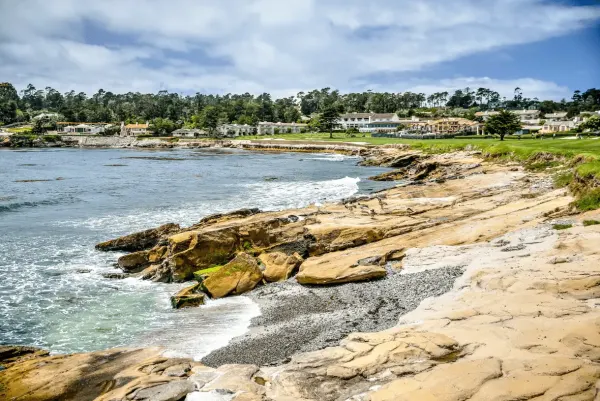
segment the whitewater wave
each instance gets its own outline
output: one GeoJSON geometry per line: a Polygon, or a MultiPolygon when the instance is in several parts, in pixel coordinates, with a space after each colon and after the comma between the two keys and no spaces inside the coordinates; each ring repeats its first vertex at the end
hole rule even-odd
{"type": "Polygon", "coordinates": [[[346,177],[341,179],[322,181],[278,182],[265,182],[248,184],[246,185],[249,190],[249,196],[256,199],[260,199],[260,208],[264,210],[280,210],[288,208],[298,208],[313,204],[318,205],[328,201],[337,201],[353,195],[359,191],[358,183],[361,181],[359,177],[346,177]]]}
{"type": "Polygon", "coordinates": [[[115,214],[80,220],[55,221],[55,225],[73,227],[83,227],[93,230],[104,231],[108,229],[115,235],[138,231],[169,222],[175,222],[185,226],[194,224],[202,218],[210,214],[227,212],[235,209],[255,207],[266,211],[270,211],[304,207],[313,204],[320,205],[325,202],[336,201],[352,196],[360,190],[358,184],[361,180],[357,177],[346,177],[341,179],[322,181],[294,181],[288,182],[272,181],[243,184],[245,190],[240,194],[233,196],[226,200],[205,202],[201,201],[174,206],[141,210],[126,214],[119,215],[115,214]]]}
{"type": "Polygon", "coordinates": [[[325,155],[316,157],[308,158],[307,160],[331,161],[335,162],[339,162],[344,161],[350,159],[357,159],[360,157],[354,156],[350,156],[339,154],[325,154],[325,155]]]}

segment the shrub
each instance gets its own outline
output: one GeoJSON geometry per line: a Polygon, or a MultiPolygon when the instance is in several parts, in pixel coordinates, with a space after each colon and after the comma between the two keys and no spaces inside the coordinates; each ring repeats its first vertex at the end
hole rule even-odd
{"type": "Polygon", "coordinates": [[[583,224],[585,227],[595,225],[600,225],[600,221],[596,220],[585,220],[584,219],[583,224]]]}
{"type": "Polygon", "coordinates": [[[567,229],[572,227],[572,224],[554,224],[553,227],[553,229],[558,230],[562,230],[567,229]]]}

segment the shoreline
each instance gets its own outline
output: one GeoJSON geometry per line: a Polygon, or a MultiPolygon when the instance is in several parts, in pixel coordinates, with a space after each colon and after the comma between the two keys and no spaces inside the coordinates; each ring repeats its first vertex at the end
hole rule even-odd
{"type": "MultiPolygon", "coordinates": [[[[565,396],[592,395],[594,382],[600,383],[600,369],[594,368],[598,314],[587,302],[597,297],[597,242],[600,226],[583,228],[583,218],[600,218],[600,212],[574,215],[569,205],[573,199],[565,190],[553,189],[545,174],[527,173],[515,164],[501,166],[481,160],[476,153],[458,152],[427,157],[420,165],[436,165],[419,184],[384,190],[379,210],[376,197],[354,201],[379,212],[369,217],[350,204],[327,204],[317,208],[262,213],[248,217],[218,219],[199,225],[198,230],[253,224],[295,214],[314,220],[308,224],[320,250],[306,258],[298,275],[319,274],[322,269],[335,269],[375,257],[384,257],[385,267],[394,271],[384,279],[329,286],[301,286],[291,280],[264,285],[245,295],[261,307],[261,315],[253,319],[248,332],[202,359],[209,367],[195,365],[185,374],[168,380],[159,368],[150,376],[165,383],[158,386],[186,386],[186,394],[228,392],[236,400],[333,400],[350,398],[360,400],[394,400],[398,394],[405,393],[408,400],[442,396],[449,380],[467,396],[479,400],[510,392],[518,398],[532,387],[532,373],[548,384],[544,388],[565,396]],[[566,221],[573,230],[554,231],[553,224],[566,221]],[[368,232],[377,234],[370,240],[363,236],[368,232]]],[[[126,383],[97,400],[122,399],[133,390],[149,384],[126,383]]],[[[376,157],[389,164],[389,154],[379,147],[376,157]]],[[[418,168],[405,174],[422,174],[418,168]]]]}
{"type": "Polygon", "coordinates": [[[227,345],[212,352],[199,361],[212,367],[228,364],[251,364],[270,366],[289,362],[293,355],[303,352],[318,351],[337,343],[352,332],[376,332],[389,329],[395,326],[401,316],[413,310],[426,298],[439,296],[451,289],[456,279],[462,275],[461,268],[448,268],[404,275],[397,273],[382,279],[359,283],[350,283],[326,287],[302,286],[293,279],[260,287],[245,295],[259,306],[261,314],[252,319],[245,335],[233,338],[227,345]]]}

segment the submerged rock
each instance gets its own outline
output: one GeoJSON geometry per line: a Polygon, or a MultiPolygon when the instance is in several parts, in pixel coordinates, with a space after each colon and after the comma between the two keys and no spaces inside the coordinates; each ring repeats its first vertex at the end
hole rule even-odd
{"type": "Polygon", "coordinates": [[[220,298],[231,294],[238,295],[251,290],[262,280],[263,275],[255,259],[251,256],[245,253],[240,253],[231,261],[216,272],[210,275],[203,283],[204,287],[213,298],[220,298]]]}
{"type": "Polygon", "coordinates": [[[181,229],[178,224],[168,223],[156,228],[151,229],[135,233],[97,244],[96,249],[104,251],[125,251],[132,252],[149,249],[157,245],[161,238],[168,235],[173,234],[181,229]]]}
{"type": "Polygon", "coordinates": [[[177,309],[188,307],[192,307],[199,306],[203,304],[205,299],[205,295],[202,291],[202,285],[198,283],[183,289],[171,297],[171,303],[173,307],[177,309]]]}
{"type": "Polygon", "coordinates": [[[263,273],[266,281],[273,282],[286,280],[292,276],[294,272],[300,265],[303,261],[303,258],[297,253],[290,255],[280,252],[269,253],[261,254],[259,258],[266,267],[263,273]]]}

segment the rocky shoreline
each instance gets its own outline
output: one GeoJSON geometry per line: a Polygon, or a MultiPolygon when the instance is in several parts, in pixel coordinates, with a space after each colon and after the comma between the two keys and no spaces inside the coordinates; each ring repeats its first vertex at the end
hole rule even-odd
{"type": "Polygon", "coordinates": [[[295,353],[319,350],[334,345],[352,332],[377,332],[391,328],[396,325],[400,316],[416,308],[422,300],[440,295],[451,289],[455,279],[462,274],[461,268],[451,268],[407,274],[395,274],[383,279],[359,283],[353,283],[331,286],[302,286],[291,280],[261,287],[250,293],[249,297],[259,305],[262,314],[253,319],[248,334],[235,339],[226,346],[211,353],[201,361],[209,366],[216,367],[226,364],[254,364],[262,366],[287,363],[295,353]]]}
{"type": "Polygon", "coordinates": [[[378,194],[315,207],[267,213],[251,210],[209,217],[191,227],[166,226],[99,244],[99,249],[132,251],[118,262],[127,275],[159,281],[186,281],[198,278],[207,296],[239,294],[246,291],[261,306],[262,315],[254,319],[249,332],[199,362],[162,357],[159,350],[119,350],[62,356],[46,356],[34,350],[23,352],[14,349],[0,352],[0,396],[16,400],[199,400],[203,399],[246,401],[271,400],[442,400],[555,400],[568,401],[595,400],[600,388],[600,317],[595,300],[599,297],[600,212],[577,213],[571,206],[572,198],[565,189],[555,189],[547,175],[523,171],[522,166],[490,164],[473,151],[431,156],[389,147],[360,149],[365,164],[383,164],[398,169],[380,179],[403,178],[414,184],[395,187],[378,194]],[[217,265],[228,274],[196,273],[217,265]],[[568,229],[556,231],[555,222],[568,229]]]}

